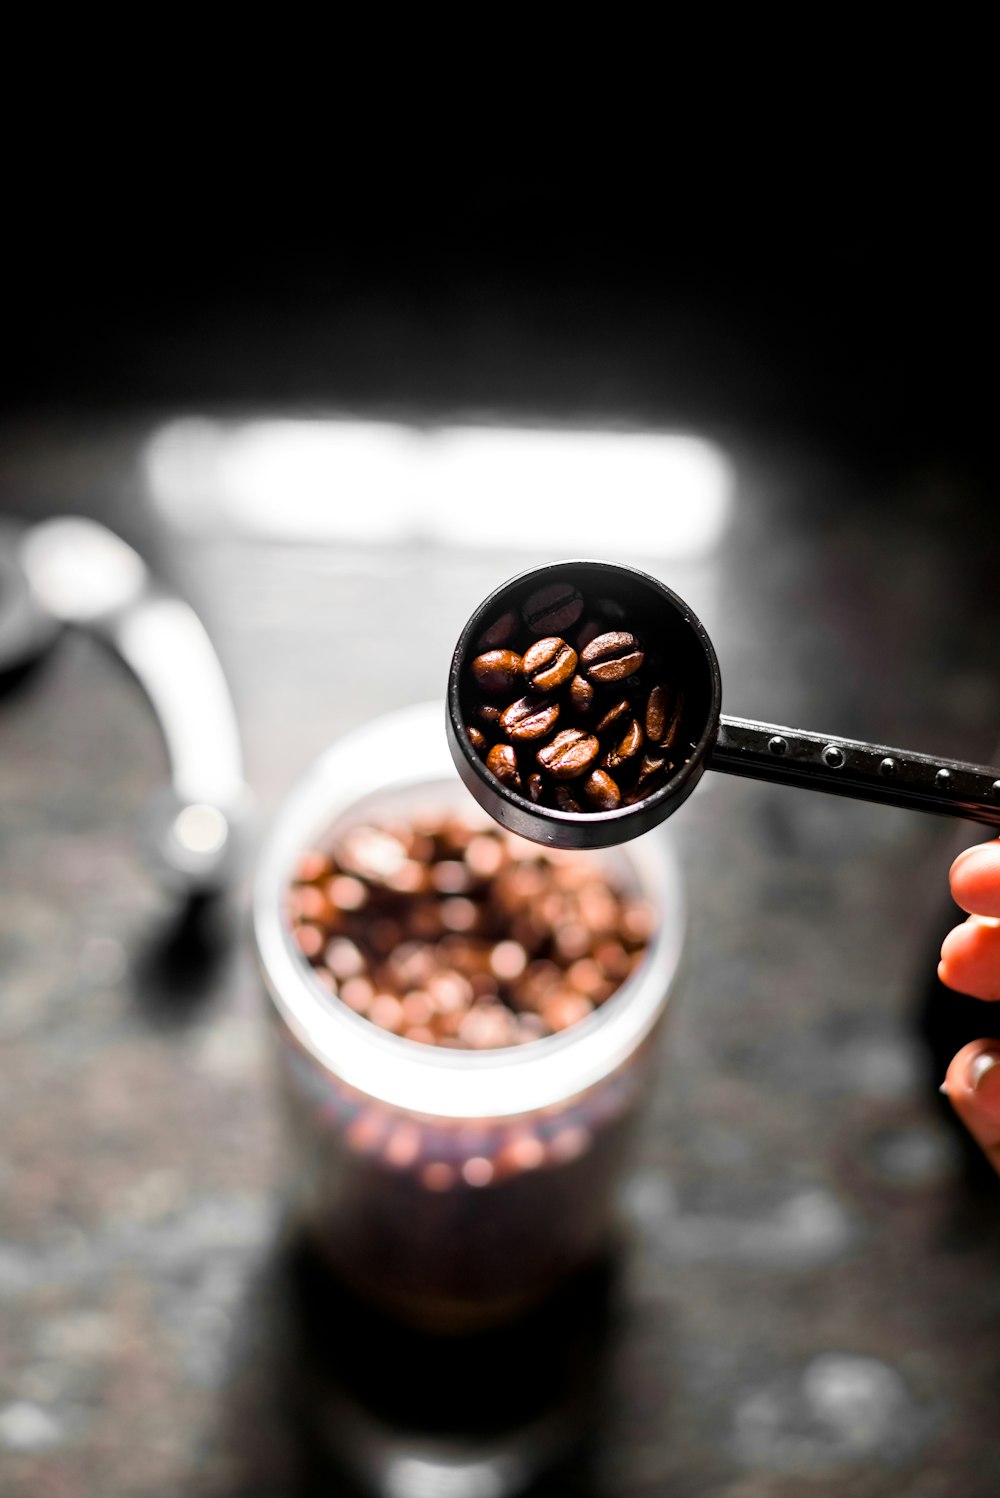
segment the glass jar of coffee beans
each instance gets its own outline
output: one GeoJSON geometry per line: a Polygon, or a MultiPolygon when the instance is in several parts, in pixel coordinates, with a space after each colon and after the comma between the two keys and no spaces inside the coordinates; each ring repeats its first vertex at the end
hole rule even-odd
{"type": "Polygon", "coordinates": [[[443,736],[439,703],[382,718],[333,747],[288,801],[261,859],[254,925],[292,1131],[292,1192],[303,1220],[331,1265],[357,1293],[410,1322],[441,1329],[482,1327],[516,1313],[607,1248],[630,1135],[650,1072],[652,1046],[673,982],[681,947],[682,911],[677,869],[662,833],[604,854],[549,851],[500,830],[474,806],[454,771],[443,736]]]}

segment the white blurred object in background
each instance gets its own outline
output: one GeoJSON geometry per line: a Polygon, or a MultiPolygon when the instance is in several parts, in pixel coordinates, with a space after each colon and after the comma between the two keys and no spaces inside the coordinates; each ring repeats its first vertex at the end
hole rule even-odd
{"type": "Polygon", "coordinates": [[[729,517],[734,485],[733,466],[716,443],[700,436],[670,433],[468,425],[430,427],[353,419],[283,419],[232,421],[186,418],[159,427],[145,444],[144,465],[151,500],[163,516],[184,531],[235,533],[276,540],[315,540],[366,544],[421,543],[469,549],[527,549],[564,555],[599,556],[624,542],[646,554],[674,558],[705,556],[718,544],[729,517]]]}

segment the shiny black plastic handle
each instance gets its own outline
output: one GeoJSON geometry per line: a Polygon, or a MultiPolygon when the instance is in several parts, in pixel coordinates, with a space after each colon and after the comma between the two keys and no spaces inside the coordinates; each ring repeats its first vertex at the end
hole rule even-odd
{"type": "Polygon", "coordinates": [[[709,752],[708,765],[712,770],[901,807],[968,819],[1000,828],[1000,769],[930,756],[925,754],[723,715],[719,720],[717,738],[709,752]]]}

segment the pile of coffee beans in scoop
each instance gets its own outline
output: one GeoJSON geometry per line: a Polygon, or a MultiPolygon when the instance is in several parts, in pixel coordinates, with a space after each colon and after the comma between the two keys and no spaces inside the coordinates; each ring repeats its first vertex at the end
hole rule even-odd
{"type": "Polygon", "coordinates": [[[538,588],[518,607],[507,608],[482,634],[468,663],[463,695],[466,733],[476,753],[500,784],[536,803],[566,811],[600,813],[635,804],[655,792],[688,757],[694,746],[685,729],[683,692],[671,684],[665,665],[632,626],[623,605],[612,599],[587,600],[573,584],[556,582],[538,588]]]}
{"type": "Polygon", "coordinates": [[[301,856],[288,895],[288,917],[293,938],[319,983],[335,998],[379,1026],[414,1042],[467,1049],[492,1049],[544,1038],[582,1021],[615,992],[643,958],[653,927],[650,905],[618,888],[593,856],[544,849],[488,824],[430,808],[405,820],[349,826],[301,856]]]}

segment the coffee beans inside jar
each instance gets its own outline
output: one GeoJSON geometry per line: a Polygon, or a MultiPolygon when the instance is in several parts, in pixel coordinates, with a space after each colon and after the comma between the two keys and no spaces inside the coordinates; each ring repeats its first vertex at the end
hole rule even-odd
{"type": "Polygon", "coordinates": [[[366,1019],[413,1042],[466,1049],[488,1049],[518,1045],[557,1033],[586,1018],[615,992],[643,958],[651,933],[650,906],[617,886],[600,863],[589,856],[544,849],[498,829],[451,813],[429,810],[403,821],[349,826],[300,858],[288,896],[288,915],[295,942],[323,988],[366,1019]]]}
{"type": "Polygon", "coordinates": [[[669,666],[618,599],[588,598],[569,581],[556,581],[534,589],[517,607],[507,606],[477,639],[463,675],[464,728],[474,752],[502,785],[533,802],[561,810],[599,814],[638,803],[654,793],[686,762],[694,747],[685,716],[685,693],[670,677],[669,666]]]}

